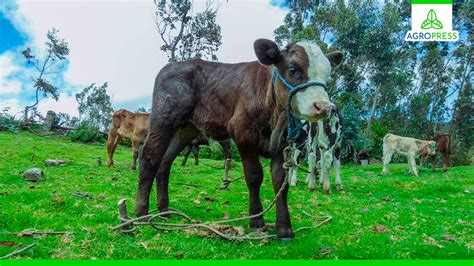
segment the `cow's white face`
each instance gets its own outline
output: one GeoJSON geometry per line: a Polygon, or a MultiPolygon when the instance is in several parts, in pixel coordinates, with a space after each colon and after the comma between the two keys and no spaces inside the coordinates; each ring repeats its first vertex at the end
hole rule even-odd
{"type": "MultiPolygon", "coordinates": [[[[314,122],[320,118],[329,115],[335,107],[330,101],[326,90],[321,86],[312,86],[303,90],[296,94],[294,102],[298,116],[302,119],[314,122]]],[[[309,42],[298,42],[297,44],[303,48],[307,55],[308,60],[307,75],[308,79],[312,81],[318,81],[324,84],[326,84],[331,72],[331,65],[327,57],[324,55],[319,46],[309,42]]]]}
{"type": "MultiPolygon", "coordinates": [[[[259,39],[254,44],[255,53],[262,64],[274,66],[287,83],[294,87],[313,81],[320,82],[325,85],[331,73],[331,68],[336,66],[342,61],[342,53],[338,51],[325,55],[316,44],[309,42],[302,42],[288,45],[284,50],[280,51],[278,47],[274,42],[264,39],[259,39]]],[[[291,113],[300,119],[313,122],[328,117],[334,108],[334,106],[330,101],[324,86],[314,85],[300,90],[296,93],[292,99],[291,106],[291,113]]],[[[276,93],[280,103],[284,104],[288,101],[289,93],[289,89],[279,77],[275,87],[276,93]]]]}

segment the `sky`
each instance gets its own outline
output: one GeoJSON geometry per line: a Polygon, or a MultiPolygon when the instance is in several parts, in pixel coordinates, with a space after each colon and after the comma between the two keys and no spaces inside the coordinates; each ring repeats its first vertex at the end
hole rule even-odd
{"type": "MultiPolygon", "coordinates": [[[[49,110],[68,113],[73,116],[77,116],[77,104],[73,95],[92,83],[101,84],[108,81],[108,92],[111,96],[114,109],[125,108],[133,111],[141,107],[150,108],[154,78],[158,72],[167,62],[166,54],[159,49],[163,44],[155,28],[152,0],[21,0],[0,0],[0,111],[6,107],[11,107],[10,112],[19,116],[24,107],[34,102],[34,90],[31,77],[35,76],[33,69],[27,66],[21,55],[21,50],[30,46],[34,52],[40,55],[45,42],[48,30],[55,28],[59,30],[58,36],[65,39],[69,44],[70,52],[63,74],[52,76],[53,84],[60,88],[60,97],[58,102],[47,98],[41,100],[38,109],[43,115],[49,110]]],[[[286,12],[280,0],[221,0],[217,18],[222,31],[222,45],[217,53],[219,61],[228,63],[256,60],[253,49],[253,41],[259,38],[273,39],[273,31],[282,24],[286,12]]],[[[204,0],[194,0],[196,13],[203,8],[204,0]]]]}

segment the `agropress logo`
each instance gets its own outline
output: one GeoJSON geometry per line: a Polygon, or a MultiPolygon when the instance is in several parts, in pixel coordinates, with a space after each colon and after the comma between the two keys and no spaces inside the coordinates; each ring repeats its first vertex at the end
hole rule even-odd
{"type": "Polygon", "coordinates": [[[412,30],[407,32],[405,36],[405,41],[457,41],[459,37],[459,33],[452,30],[452,0],[412,0],[412,30]]]}

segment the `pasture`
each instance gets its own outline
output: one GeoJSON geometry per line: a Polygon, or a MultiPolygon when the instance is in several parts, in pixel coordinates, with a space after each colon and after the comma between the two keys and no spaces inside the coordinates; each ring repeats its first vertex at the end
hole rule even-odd
{"type": "MultiPolygon", "coordinates": [[[[121,198],[128,198],[129,215],[133,211],[137,184],[137,173],[130,172],[131,152],[129,147],[119,147],[115,155],[116,167],[97,166],[97,157],[101,156],[105,166],[106,151],[104,146],[79,144],[57,137],[42,137],[23,132],[17,134],[0,132],[0,257],[25,244],[38,243],[35,247],[13,258],[20,259],[264,259],[474,259],[473,220],[474,166],[451,167],[447,173],[433,172],[426,168],[417,179],[405,174],[406,164],[391,164],[389,175],[381,176],[382,165],[342,165],[344,192],[338,192],[332,187],[333,195],[323,194],[320,188],[310,193],[303,183],[291,188],[289,194],[289,205],[294,229],[314,224],[313,218],[304,213],[316,216],[331,215],[333,220],[319,228],[299,232],[294,240],[285,243],[277,240],[235,243],[182,231],[159,232],[150,227],[140,227],[134,235],[126,236],[117,231],[110,231],[111,227],[118,224],[116,203],[121,198]],[[23,181],[21,172],[32,167],[42,167],[46,177],[38,183],[23,181]],[[59,235],[17,236],[8,234],[26,229],[62,231],[69,231],[75,234],[59,235]],[[69,160],[65,166],[45,168],[43,161],[50,158],[69,160]]],[[[231,183],[229,191],[218,190],[223,178],[223,171],[203,165],[194,166],[191,159],[185,167],[180,166],[181,156],[173,164],[170,182],[170,206],[184,212],[193,218],[203,221],[221,220],[225,215],[232,218],[247,214],[248,195],[244,180],[231,183]]],[[[261,196],[264,208],[270,203],[274,196],[267,166],[261,196]]],[[[235,162],[235,168],[230,173],[234,178],[242,175],[241,163],[235,162]]],[[[274,223],[275,211],[271,210],[265,217],[266,223],[274,223]]],[[[207,164],[220,167],[224,162],[202,159],[207,164]]],[[[247,221],[235,223],[249,231],[247,221]]],[[[305,175],[301,171],[298,175],[302,181],[305,175]]],[[[156,199],[152,192],[151,207],[156,199]]],[[[265,167],[269,161],[262,161],[265,167]]],[[[172,217],[173,222],[181,221],[172,217]]]]}

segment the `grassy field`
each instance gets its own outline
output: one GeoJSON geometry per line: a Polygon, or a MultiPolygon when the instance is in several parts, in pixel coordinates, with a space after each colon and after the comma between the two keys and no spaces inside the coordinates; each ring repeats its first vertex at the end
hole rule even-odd
{"type": "MultiPolygon", "coordinates": [[[[406,165],[391,165],[391,175],[381,176],[381,165],[343,165],[342,169],[345,191],[326,195],[319,190],[310,193],[303,184],[290,189],[289,204],[294,228],[311,225],[316,222],[302,211],[316,216],[331,215],[333,220],[319,228],[298,233],[293,241],[285,242],[275,240],[234,243],[215,238],[204,237],[188,232],[159,232],[150,227],[142,227],[131,237],[109,229],[118,223],[116,202],[121,198],[127,198],[129,211],[133,211],[137,174],[129,171],[131,153],[128,147],[120,147],[116,154],[116,168],[97,167],[97,157],[106,158],[105,147],[79,144],[55,137],[40,137],[27,133],[16,134],[0,132],[0,257],[25,244],[38,243],[35,247],[13,258],[20,259],[177,259],[353,259],[473,259],[474,237],[473,220],[474,167],[452,167],[447,173],[423,171],[417,179],[405,174],[406,165]],[[21,231],[27,229],[63,231],[72,231],[72,235],[15,236],[7,233],[21,231]],[[45,180],[35,183],[23,181],[21,172],[31,167],[41,167],[45,173],[45,180]],[[65,166],[44,168],[43,161],[50,158],[69,160],[65,166]],[[88,193],[92,198],[74,196],[75,192],[88,193]]],[[[191,160],[186,167],[179,166],[179,157],[172,170],[170,185],[170,205],[201,221],[221,220],[224,216],[236,217],[247,213],[247,190],[243,180],[232,183],[229,191],[217,190],[222,181],[223,171],[202,165],[194,167],[191,160]],[[217,201],[207,201],[204,197],[214,197],[217,201]],[[187,186],[182,183],[194,184],[198,187],[187,186]]],[[[273,198],[268,168],[266,168],[261,198],[265,208],[273,198]]],[[[237,178],[243,172],[239,163],[230,174],[237,178]]],[[[273,223],[275,213],[273,209],[264,217],[268,223],[273,223]]],[[[208,164],[221,167],[222,161],[202,160],[208,164]]],[[[247,228],[248,221],[235,224],[247,228]]]]}

